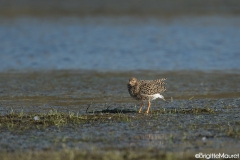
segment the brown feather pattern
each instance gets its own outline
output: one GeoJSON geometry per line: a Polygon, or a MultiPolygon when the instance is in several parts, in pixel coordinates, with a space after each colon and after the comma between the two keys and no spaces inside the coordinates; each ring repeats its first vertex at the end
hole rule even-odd
{"type": "Polygon", "coordinates": [[[128,87],[128,91],[131,97],[137,100],[148,100],[148,97],[143,95],[151,95],[159,93],[159,94],[167,90],[165,84],[167,83],[163,82],[167,79],[165,78],[154,80],[138,80],[134,77],[129,79],[128,87]]]}

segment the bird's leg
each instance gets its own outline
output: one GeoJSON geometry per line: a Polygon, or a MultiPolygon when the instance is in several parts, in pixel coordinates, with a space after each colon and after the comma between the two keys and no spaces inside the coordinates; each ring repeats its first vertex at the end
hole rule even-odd
{"type": "Polygon", "coordinates": [[[148,114],[150,109],[151,103],[149,99],[148,104],[148,108],[146,112],[146,114],[148,114]]]}
{"type": "Polygon", "coordinates": [[[141,113],[143,105],[144,105],[144,102],[142,101],[140,108],[138,112],[139,113],[141,113]]]}

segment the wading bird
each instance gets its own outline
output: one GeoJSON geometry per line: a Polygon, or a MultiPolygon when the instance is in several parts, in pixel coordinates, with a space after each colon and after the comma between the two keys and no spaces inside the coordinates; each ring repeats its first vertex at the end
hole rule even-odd
{"type": "Polygon", "coordinates": [[[142,108],[144,105],[144,101],[148,101],[148,107],[146,113],[147,114],[148,114],[150,109],[151,103],[151,101],[156,99],[159,98],[163,99],[165,101],[164,97],[160,94],[165,91],[166,91],[165,82],[163,82],[167,79],[165,78],[154,80],[137,80],[137,79],[133,77],[129,79],[129,83],[127,84],[128,90],[129,93],[131,97],[137,100],[141,100],[142,102],[139,111],[140,114],[142,110],[142,108]]]}

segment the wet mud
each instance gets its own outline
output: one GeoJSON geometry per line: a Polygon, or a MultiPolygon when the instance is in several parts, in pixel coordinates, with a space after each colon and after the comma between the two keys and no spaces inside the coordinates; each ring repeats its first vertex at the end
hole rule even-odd
{"type": "Polygon", "coordinates": [[[146,149],[153,151],[174,152],[188,152],[193,153],[202,152],[207,150],[220,151],[225,151],[225,153],[239,153],[240,143],[240,74],[237,72],[222,72],[218,71],[212,72],[187,71],[169,72],[146,71],[126,72],[104,72],[73,70],[67,71],[25,72],[6,72],[0,73],[0,150],[4,152],[35,151],[44,151],[51,150],[58,151],[65,148],[87,150],[97,149],[99,151],[146,149]],[[159,100],[153,101],[149,115],[138,113],[140,102],[133,100],[128,94],[126,85],[130,76],[134,76],[140,79],[153,79],[167,77],[167,92],[163,93],[166,102],[159,100]]]}

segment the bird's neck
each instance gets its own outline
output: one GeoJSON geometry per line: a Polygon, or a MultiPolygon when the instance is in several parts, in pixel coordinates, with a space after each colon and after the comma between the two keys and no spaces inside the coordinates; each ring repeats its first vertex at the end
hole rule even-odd
{"type": "Polygon", "coordinates": [[[139,92],[139,84],[137,82],[133,87],[133,94],[138,94],[139,92]]]}

